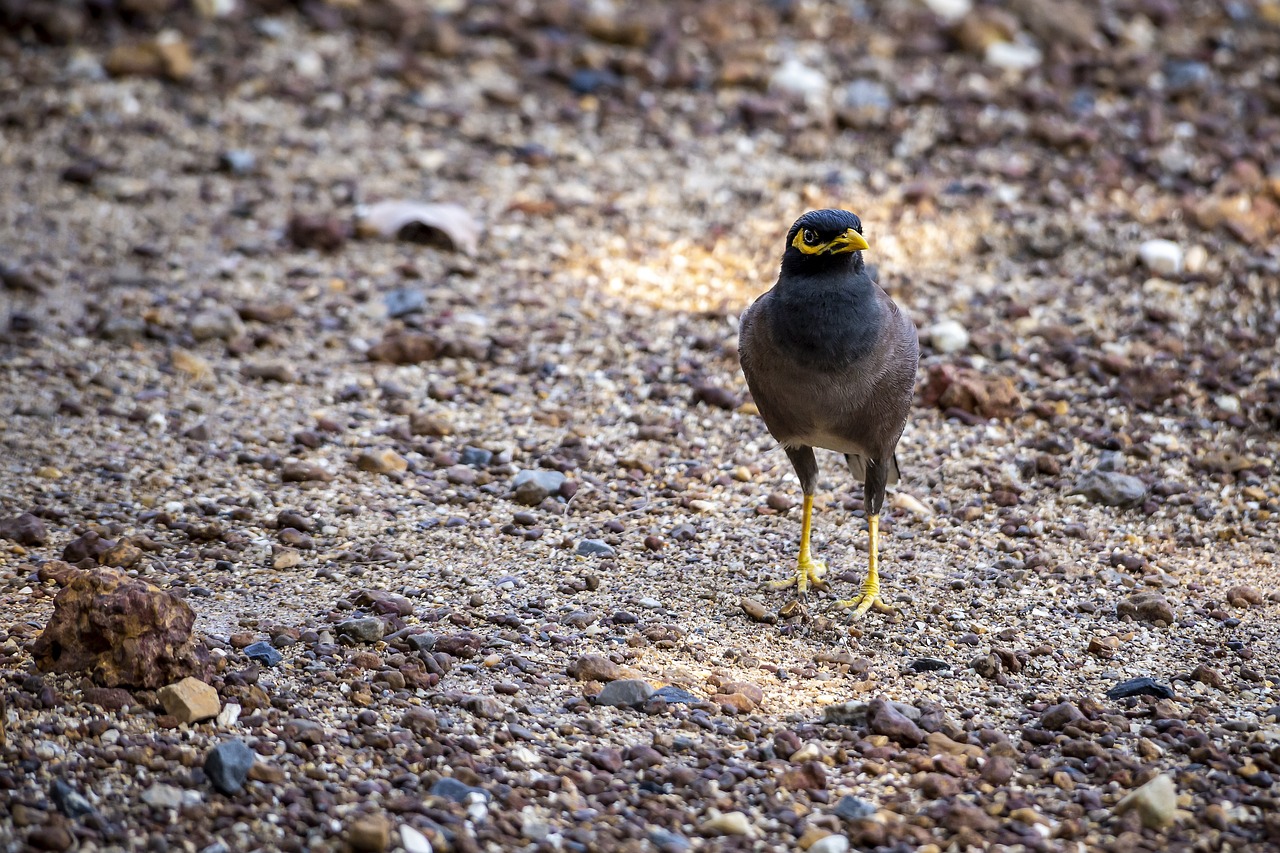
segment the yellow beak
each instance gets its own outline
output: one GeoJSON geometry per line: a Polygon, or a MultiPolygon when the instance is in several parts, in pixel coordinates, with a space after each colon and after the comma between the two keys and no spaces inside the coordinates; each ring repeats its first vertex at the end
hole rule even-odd
{"type": "Polygon", "coordinates": [[[862,234],[850,227],[844,234],[829,242],[827,251],[832,254],[845,253],[870,249],[869,246],[862,234]]]}

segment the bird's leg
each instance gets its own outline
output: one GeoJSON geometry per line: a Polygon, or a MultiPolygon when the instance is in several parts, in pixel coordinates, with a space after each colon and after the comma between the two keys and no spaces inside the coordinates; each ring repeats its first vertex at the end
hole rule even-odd
{"type": "Polygon", "coordinates": [[[827,568],[823,562],[812,558],[810,546],[813,496],[807,493],[803,498],[802,530],[797,571],[792,577],[782,581],[771,582],[770,587],[780,589],[796,586],[798,595],[804,596],[810,585],[818,586],[823,583],[822,576],[827,568]]]}
{"type": "Polygon", "coordinates": [[[823,585],[822,576],[826,569],[825,564],[812,558],[810,547],[812,520],[813,497],[816,487],[818,472],[816,460],[811,447],[787,447],[786,452],[793,464],[802,487],[803,501],[802,529],[798,565],[795,575],[784,581],[770,582],[770,588],[779,589],[795,586],[799,595],[803,597],[811,585],[816,587],[823,585]]]}
{"type": "Polygon", "coordinates": [[[896,612],[880,598],[880,582],[878,570],[879,514],[869,516],[869,566],[867,576],[860,588],[858,598],[837,602],[839,606],[854,609],[853,618],[860,617],[873,608],[882,613],[891,613],[896,612]]]}

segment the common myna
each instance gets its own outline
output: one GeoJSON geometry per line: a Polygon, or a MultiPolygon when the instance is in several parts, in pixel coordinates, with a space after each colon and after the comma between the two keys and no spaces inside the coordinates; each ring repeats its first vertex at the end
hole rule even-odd
{"type": "Polygon", "coordinates": [[[914,323],[866,273],[862,252],[868,248],[859,218],[846,210],[828,209],[806,212],[788,231],[778,282],[742,315],[739,342],[741,364],[753,399],[766,425],[791,460],[803,490],[803,515],[798,567],[794,578],[773,584],[780,589],[794,585],[802,597],[810,584],[819,583],[826,566],[810,555],[812,503],[819,472],[812,448],[826,448],[843,454],[854,477],[864,482],[864,504],[869,526],[869,568],[858,597],[838,603],[860,616],[870,609],[893,612],[879,597],[878,552],[879,517],[887,485],[897,482],[899,474],[895,451],[911,406],[918,361],[918,341],[914,323]]]}

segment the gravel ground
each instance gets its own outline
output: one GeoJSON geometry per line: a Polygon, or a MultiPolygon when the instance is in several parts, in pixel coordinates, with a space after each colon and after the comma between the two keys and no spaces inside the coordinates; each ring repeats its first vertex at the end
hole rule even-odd
{"type": "Polygon", "coordinates": [[[423,850],[1274,850],[1280,842],[1274,783],[1280,770],[1280,586],[1275,581],[1280,392],[1280,6],[1273,2],[1016,2],[940,17],[954,3],[435,3],[269,4],[211,20],[163,2],[14,3],[0,13],[0,347],[0,849],[423,850]],[[882,526],[885,597],[899,612],[851,623],[831,603],[850,596],[866,567],[862,499],[833,455],[823,455],[814,550],[831,565],[832,585],[799,607],[763,584],[792,570],[799,532],[798,484],[753,410],[735,359],[737,314],[773,282],[786,228],[803,210],[839,206],[861,214],[881,282],[922,328],[921,395],[898,453],[904,474],[882,526]],[[82,675],[38,673],[29,647],[52,614],[59,561],[116,564],[188,601],[214,660],[219,718],[182,724],[150,689],[106,696],[82,675]],[[354,227],[363,205],[394,199],[460,204],[482,228],[473,253],[458,223],[381,238],[354,227]],[[205,754],[235,738],[258,757],[244,787],[220,793],[205,754]],[[1146,675],[1151,695],[1108,698],[1117,683],[1146,675]],[[243,650],[264,639],[284,658],[256,664],[243,650]]]}

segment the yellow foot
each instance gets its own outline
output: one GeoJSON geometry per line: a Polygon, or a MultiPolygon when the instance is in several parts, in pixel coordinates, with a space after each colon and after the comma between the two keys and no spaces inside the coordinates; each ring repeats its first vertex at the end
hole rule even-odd
{"type": "Polygon", "coordinates": [[[820,589],[826,587],[822,577],[826,570],[825,562],[810,559],[799,563],[795,575],[785,580],[769,582],[768,586],[772,589],[784,589],[794,586],[797,590],[798,595],[803,597],[810,586],[820,589]]]}
{"type": "Polygon", "coordinates": [[[878,612],[885,614],[896,614],[896,609],[886,603],[879,597],[878,592],[870,593],[863,593],[853,599],[837,601],[837,606],[854,610],[852,617],[856,619],[861,617],[869,610],[874,609],[878,612]]]}

